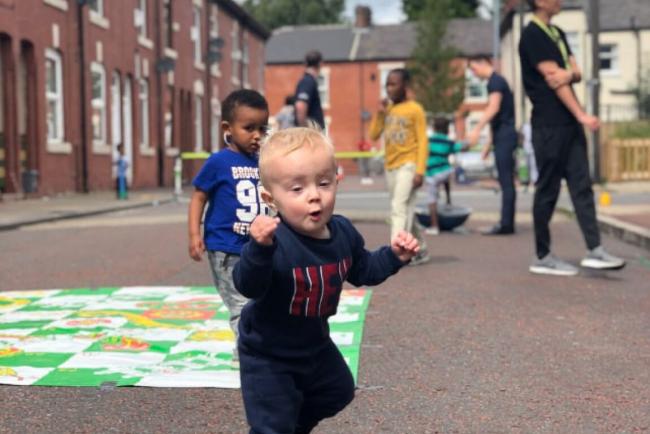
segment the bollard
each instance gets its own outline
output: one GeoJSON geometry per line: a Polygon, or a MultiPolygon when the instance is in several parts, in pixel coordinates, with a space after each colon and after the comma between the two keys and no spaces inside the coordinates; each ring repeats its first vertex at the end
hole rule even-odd
{"type": "Polygon", "coordinates": [[[611,205],[611,196],[609,192],[605,191],[603,191],[602,193],[601,191],[599,198],[599,202],[600,206],[606,207],[611,205]]]}
{"type": "Polygon", "coordinates": [[[182,161],[180,157],[176,157],[174,165],[174,193],[177,197],[182,195],[182,184],[181,180],[182,170],[182,161]]]}

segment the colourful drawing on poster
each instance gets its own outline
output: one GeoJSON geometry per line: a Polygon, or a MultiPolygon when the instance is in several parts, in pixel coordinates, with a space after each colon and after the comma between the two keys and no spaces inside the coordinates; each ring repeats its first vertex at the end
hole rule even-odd
{"type": "MultiPolygon", "coordinates": [[[[0,292],[0,384],[52,386],[83,386],[96,387],[108,382],[119,386],[239,388],[239,372],[231,363],[232,351],[235,345],[234,335],[229,327],[227,311],[213,287],[123,287],[117,288],[36,290],[0,292]]],[[[342,294],[337,315],[330,319],[331,335],[350,367],[356,381],[365,314],[371,295],[370,290],[346,290],[342,294]]]]}

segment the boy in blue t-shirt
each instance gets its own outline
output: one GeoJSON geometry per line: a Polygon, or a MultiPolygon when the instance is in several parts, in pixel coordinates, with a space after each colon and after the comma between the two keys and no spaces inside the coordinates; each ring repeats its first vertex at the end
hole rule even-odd
{"type": "Polygon", "coordinates": [[[250,240],[242,249],[241,260],[234,266],[233,277],[237,289],[253,299],[242,310],[238,344],[241,363],[241,387],[250,433],[308,433],[324,418],[331,417],[340,411],[354,398],[354,385],[351,373],[329,334],[328,318],[336,313],[343,284],[346,280],[355,286],[379,284],[406,264],[419,250],[418,240],[408,233],[400,230],[391,240],[391,244],[370,252],[365,249],[363,238],[346,217],[333,214],[337,187],[336,168],[333,146],[322,133],[308,128],[291,128],[274,133],[263,146],[260,155],[260,173],[263,186],[262,197],[279,215],[275,218],[259,215],[251,225],[250,240]]]}
{"type": "Polygon", "coordinates": [[[437,201],[439,193],[439,186],[449,181],[451,175],[454,171],[449,162],[449,155],[467,150],[467,144],[461,143],[457,143],[449,139],[448,135],[449,131],[449,120],[443,117],[436,117],[434,120],[434,132],[433,136],[429,137],[429,152],[425,176],[425,183],[427,186],[427,194],[430,216],[430,225],[425,231],[426,234],[433,235],[439,234],[437,214],[437,201]]]}
{"type": "Polygon", "coordinates": [[[119,143],[117,146],[117,151],[118,153],[117,158],[114,163],[116,167],[116,195],[117,199],[122,200],[128,199],[128,193],[127,172],[129,165],[128,159],[125,154],[125,149],[123,143],[119,143]]]}
{"type": "MultiPolygon", "coordinates": [[[[261,141],[266,134],[269,114],[267,102],[259,92],[244,89],[232,92],[222,103],[222,127],[226,148],[210,156],[192,183],[195,187],[189,206],[189,256],[199,262],[203,254],[207,250],[215,285],[230,314],[230,325],[234,333],[238,335],[238,323],[242,307],[248,300],[235,289],[232,280],[232,268],[239,258],[242,247],[247,240],[251,223],[260,214],[268,214],[268,208],[260,197],[258,189],[259,178],[258,157],[261,141]],[[208,207],[204,220],[204,233],[201,237],[201,221],[206,203],[208,207]]],[[[233,353],[233,363],[238,363],[237,349],[233,353]]]]}

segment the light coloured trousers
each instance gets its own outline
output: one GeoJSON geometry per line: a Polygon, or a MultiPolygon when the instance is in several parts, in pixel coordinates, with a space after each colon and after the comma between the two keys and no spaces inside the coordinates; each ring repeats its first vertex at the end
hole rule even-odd
{"type": "MultiPolygon", "coordinates": [[[[238,292],[234,285],[232,273],[235,264],[239,259],[238,255],[231,254],[218,251],[208,251],[208,255],[214,282],[218,292],[229,312],[229,320],[230,326],[237,340],[239,334],[238,329],[238,325],[242,309],[249,300],[238,292]]],[[[233,354],[234,360],[238,360],[238,353],[236,349],[233,354]]]]}
{"type": "Polygon", "coordinates": [[[426,250],[426,246],[419,230],[418,225],[415,221],[415,209],[417,189],[413,188],[413,180],[416,174],[416,168],[415,163],[407,163],[395,169],[386,170],[386,176],[391,203],[391,240],[401,229],[412,233],[418,240],[422,251],[426,250]]]}

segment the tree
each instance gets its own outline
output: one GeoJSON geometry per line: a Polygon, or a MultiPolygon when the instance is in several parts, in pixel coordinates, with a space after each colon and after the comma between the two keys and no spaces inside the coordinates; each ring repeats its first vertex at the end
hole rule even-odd
{"type": "MultiPolygon", "coordinates": [[[[450,2],[446,2],[443,0],[439,0],[445,3],[447,8],[449,17],[454,18],[462,18],[475,17],[476,15],[479,4],[479,0],[458,0],[450,2]]],[[[429,0],[402,0],[402,8],[409,21],[417,21],[421,13],[425,8],[429,0]]]]}
{"type": "Polygon", "coordinates": [[[318,24],[339,23],[344,9],[344,0],[245,0],[243,6],[253,17],[268,29],[272,30],[281,26],[290,25],[318,24]]]}
{"type": "Polygon", "coordinates": [[[464,97],[464,69],[454,66],[453,60],[458,56],[457,51],[445,43],[445,36],[449,15],[449,5],[454,3],[458,0],[425,0],[425,4],[420,14],[417,24],[417,43],[408,66],[413,75],[413,82],[417,98],[429,113],[451,113],[457,110],[464,97]]]}

